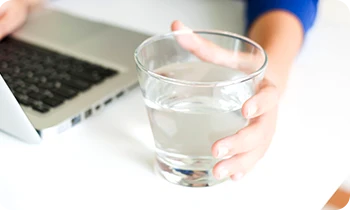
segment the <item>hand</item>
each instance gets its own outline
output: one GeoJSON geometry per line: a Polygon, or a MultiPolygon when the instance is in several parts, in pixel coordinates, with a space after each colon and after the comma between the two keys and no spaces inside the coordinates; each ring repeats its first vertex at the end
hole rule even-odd
{"type": "Polygon", "coordinates": [[[12,0],[5,2],[0,8],[0,40],[5,37],[11,33],[24,23],[27,17],[29,10],[29,5],[27,1],[28,0],[12,0]]]}
{"type": "MultiPolygon", "coordinates": [[[[232,157],[221,161],[215,165],[213,170],[214,176],[218,179],[229,177],[235,181],[241,178],[254,167],[257,162],[263,157],[269,146],[275,131],[277,114],[277,107],[279,99],[279,92],[273,82],[264,77],[258,88],[257,94],[252,97],[245,102],[242,108],[242,113],[244,117],[250,120],[249,125],[242,129],[232,136],[226,137],[215,142],[212,147],[212,153],[215,158],[232,157]]],[[[182,40],[181,37],[177,40],[184,49],[188,50],[202,60],[205,61],[223,65],[232,65],[232,52],[222,48],[194,34],[191,37],[187,36],[182,40]]],[[[178,21],[174,21],[171,27],[172,31],[181,30],[191,30],[178,21]]]]}

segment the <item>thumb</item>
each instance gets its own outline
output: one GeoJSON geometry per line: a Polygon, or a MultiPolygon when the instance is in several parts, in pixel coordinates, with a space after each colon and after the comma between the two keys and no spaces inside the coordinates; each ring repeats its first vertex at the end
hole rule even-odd
{"type": "MultiPolygon", "coordinates": [[[[234,63],[234,52],[219,46],[195,33],[190,33],[186,34],[183,34],[176,36],[176,39],[181,46],[181,47],[190,52],[196,56],[203,61],[208,62],[214,63],[220,65],[234,67],[232,63],[234,63]]],[[[181,22],[177,20],[172,23],[171,28],[172,31],[177,31],[182,30],[192,32],[192,29],[186,26],[181,22]]]]}

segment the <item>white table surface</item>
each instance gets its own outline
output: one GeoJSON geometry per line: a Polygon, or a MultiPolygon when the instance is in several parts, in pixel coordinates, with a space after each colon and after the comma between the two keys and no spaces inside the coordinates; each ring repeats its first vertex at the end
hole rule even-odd
{"type": "MultiPolygon", "coordinates": [[[[144,208],[161,209],[270,209],[321,209],[349,173],[350,151],[348,144],[350,140],[350,71],[349,67],[350,31],[350,12],[339,2],[331,0],[323,0],[320,6],[320,12],[316,25],[308,36],[303,49],[293,68],[289,87],[281,105],[278,127],[273,143],[266,156],[249,175],[239,182],[229,182],[208,188],[187,188],[170,184],[153,173],[153,141],[141,95],[138,89],[131,92],[97,116],[64,133],[59,137],[38,145],[27,145],[0,132],[0,205],[10,210],[34,209],[38,210],[89,209],[140,209],[144,208]]],[[[81,15],[152,34],[167,32],[171,21],[178,18],[194,28],[211,28],[239,32],[243,32],[243,3],[226,0],[132,0],[128,1],[116,0],[62,0],[53,4],[57,7],[81,15]]]]}

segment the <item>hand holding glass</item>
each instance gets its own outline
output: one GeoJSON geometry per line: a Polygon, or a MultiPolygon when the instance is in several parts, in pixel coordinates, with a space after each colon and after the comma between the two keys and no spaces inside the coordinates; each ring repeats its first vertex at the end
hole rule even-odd
{"type": "Polygon", "coordinates": [[[147,109],[156,147],[157,163],[158,172],[167,180],[180,185],[197,187],[202,186],[209,186],[219,183],[224,179],[218,180],[212,173],[213,166],[225,157],[215,158],[212,154],[212,146],[218,140],[234,134],[250,122],[242,114],[242,105],[255,94],[256,88],[262,80],[267,64],[267,58],[263,49],[257,44],[247,38],[234,34],[218,31],[203,31],[181,30],[162,35],[152,37],[141,44],[134,53],[138,71],[139,81],[147,109]]]}

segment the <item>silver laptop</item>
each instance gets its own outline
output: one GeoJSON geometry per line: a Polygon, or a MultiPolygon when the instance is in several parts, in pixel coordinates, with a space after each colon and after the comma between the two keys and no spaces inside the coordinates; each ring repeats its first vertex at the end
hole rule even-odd
{"type": "Polygon", "coordinates": [[[49,138],[62,132],[89,118],[111,104],[129,90],[137,85],[137,77],[133,57],[133,53],[136,48],[148,35],[70,15],[65,13],[49,9],[44,9],[31,15],[26,24],[12,35],[0,42],[0,73],[4,80],[0,79],[1,101],[0,130],[26,141],[39,142],[34,136],[39,134],[40,140],[49,138]],[[33,127],[28,130],[35,130],[35,134],[22,127],[28,127],[28,123],[33,127]],[[12,97],[5,93],[5,89],[10,90],[12,97]],[[15,108],[14,101],[19,104],[20,110],[15,108]],[[18,125],[20,118],[23,122],[18,125]],[[19,114],[23,111],[25,115],[19,114]],[[23,117],[28,119],[27,123],[23,117]]]}

